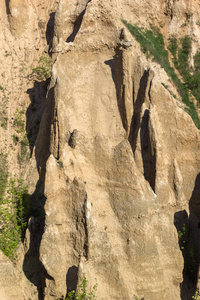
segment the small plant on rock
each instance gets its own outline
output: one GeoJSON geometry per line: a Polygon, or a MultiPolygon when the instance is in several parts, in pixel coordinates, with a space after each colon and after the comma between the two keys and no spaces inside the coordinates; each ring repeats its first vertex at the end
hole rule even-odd
{"type": "Polygon", "coordinates": [[[81,281],[81,283],[78,287],[78,291],[74,291],[74,290],[68,293],[66,300],[96,300],[97,298],[96,293],[97,287],[97,283],[93,286],[92,291],[88,292],[88,280],[85,278],[87,277],[83,277],[81,281]]]}
{"type": "Polygon", "coordinates": [[[182,250],[186,249],[185,248],[186,238],[187,229],[188,231],[186,224],[183,224],[182,229],[178,231],[178,236],[181,249],[182,250]]]}
{"type": "Polygon", "coordinates": [[[196,300],[200,300],[200,295],[199,291],[196,291],[194,296],[192,296],[192,299],[196,300]]]}
{"type": "Polygon", "coordinates": [[[11,259],[9,260],[15,260],[15,252],[19,244],[20,240],[23,240],[25,232],[27,225],[29,214],[29,197],[27,189],[24,185],[23,180],[19,179],[19,180],[11,178],[4,184],[5,193],[2,193],[0,199],[0,248],[3,253],[11,259]]]}
{"type": "Polygon", "coordinates": [[[16,129],[17,133],[20,133],[24,131],[24,127],[25,123],[24,118],[24,112],[21,110],[17,109],[14,116],[14,125],[16,129]]]}
{"type": "Polygon", "coordinates": [[[38,63],[37,67],[33,68],[32,71],[31,77],[39,81],[44,81],[51,77],[51,73],[52,61],[48,54],[45,54],[44,52],[40,58],[38,62],[38,63]]]}

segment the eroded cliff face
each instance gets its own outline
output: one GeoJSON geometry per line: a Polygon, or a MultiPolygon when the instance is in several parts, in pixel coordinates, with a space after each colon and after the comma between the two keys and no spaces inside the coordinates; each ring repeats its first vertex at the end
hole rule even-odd
{"type": "MultiPolygon", "coordinates": [[[[198,48],[199,24],[199,1],[122,1],[114,0],[106,1],[94,0],[88,1],[60,0],[56,10],[53,39],[47,37],[53,61],[52,74],[48,87],[45,92],[37,81],[34,86],[38,92],[37,99],[44,99],[43,104],[39,100],[37,113],[42,119],[32,147],[33,154],[30,162],[26,163],[26,172],[24,176],[29,184],[32,195],[32,204],[39,213],[30,218],[25,240],[18,252],[22,253],[14,272],[21,272],[22,295],[17,289],[15,294],[9,294],[6,290],[2,299],[9,299],[15,295],[16,299],[40,299],[51,300],[65,297],[67,292],[76,288],[78,278],[85,276],[93,287],[96,277],[98,285],[97,296],[98,300],[109,299],[120,299],[132,300],[136,296],[149,300],[164,299],[191,299],[197,284],[196,277],[192,282],[183,271],[184,265],[184,252],[180,250],[177,231],[181,230],[185,223],[193,232],[194,238],[198,251],[199,194],[200,140],[199,131],[195,126],[191,118],[184,110],[184,105],[173,97],[161,83],[167,84],[176,92],[175,88],[165,72],[160,66],[142,53],[140,46],[123,25],[121,19],[149,28],[150,23],[159,26],[166,40],[175,33],[180,37],[189,34],[192,38],[194,51],[198,48]]],[[[23,45],[21,54],[27,49],[33,54],[36,46],[33,34],[38,35],[38,25],[34,27],[34,13],[23,13],[40,5],[21,1],[11,1],[3,6],[11,46],[14,42],[20,44],[19,36],[29,44],[25,49],[23,45]],[[24,23],[30,31],[32,38],[27,37],[24,23]]],[[[57,5],[52,1],[46,1],[43,6],[49,8],[57,5]]],[[[31,116],[27,133],[33,126],[34,116],[31,116]]],[[[197,277],[198,260],[193,271],[197,277]]],[[[40,42],[39,49],[45,48],[45,43],[40,42]]],[[[11,150],[10,154],[15,158],[15,153],[11,150]]],[[[5,33],[1,38],[5,40],[5,33]]]]}
{"type": "MultiPolygon", "coordinates": [[[[4,175],[24,179],[29,189],[30,196],[35,192],[35,187],[39,179],[37,168],[34,156],[30,157],[38,132],[41,116],[44,110],[46,87],[46,82],[34,82],[28,77],[32,71],[32,66],[36,64],[42,52],[48,48],[48,44],[50,45],[53,34],[52,22],[58,2],[53,0],[45,1],[7,1],[0,1],[0,22],[1,26],[0,33],[1,46],[0,61],[0,152],[1,159],[0,162],[0,174],[1,180],[4,175]]],[[[17,253],[16,262],[13,264],[1,251],[0,260],[0,300],[20,299],[38,299],[39,290],[38,286],[41,281],[39,274],[41,270],[38,266],[34,269],[33,264],[30,274],[34,273],[34,279],[32,283],[26,271],[26,248],[26,242],[24,245],[20,244],[17,253]]],[[[1,216],[1,227],[2,225],[2,214],[1,216]]],[[[1,182],[1,192],[2,190],[2,180],[1,182]]],[[[42,198],[42,193],[38,197],[42,198]]]]}

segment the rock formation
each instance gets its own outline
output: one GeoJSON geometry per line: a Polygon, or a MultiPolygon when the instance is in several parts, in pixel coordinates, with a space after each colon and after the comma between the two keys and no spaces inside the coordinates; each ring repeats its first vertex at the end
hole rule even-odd
{"type": "MultiPolygon", "coordinates": [[[[167,84],[176,94],[176,88],[162,67],[143,53],[139,44],[123,24],[122,19],[147,29],[152,24],[160,28],[166,42],[175,32],[180,38],[187,34],[192,37],[192,52],[199,47],[200,29],[198,23],[200,5],[196,0],[162,1],[96,0],[84,1],[72,0],[46,1],[42,4],[38,1],[10,1],[0,4],[1,38],[5,57],[9,53],[8,62],[2,61],[1,72],[8,71],[0,83],[9,82],[6,94],[12,93],[8,103],[8,128],[0,128],[2,149],[8,150],[8,167],[13,174],[22,174],[30,189],[32,212],[24,241],[19,247],[15,266],[1,252],[0,299],[5,300],[39,299],[46,300],[64,299],[70,290],[76,289],[79,279],[86,275],[91,287],[98,282],[97,299],[133,300],[135,296],[149,300],[190,300],[198,284],[197,277],[192,281],[183,270],[186,265],[186,253],[179,248],[178,232],[186,225],[193,234],[196,251],[200,252],[198,237],[200,212],[199,199],[200,135],[191,118],[184,109],[183,103],[172,96],[162,83],[167,84]],[[32,157],[19,168],[16,157],[18,148],[11,148],[13,130],[12,117],[22,103],[27,109],[26,129],[31,147],[32,157]],[[24,63],[25,75],[44,50],[52,56],[53,63],[51,78],[44,82],[21,81],[20,61],[24,63]],[[18,92],[20,82],[24,84],[18,92]]],[[[197,276],[199,259],[196,259],[193,273],[197,276]]]]}

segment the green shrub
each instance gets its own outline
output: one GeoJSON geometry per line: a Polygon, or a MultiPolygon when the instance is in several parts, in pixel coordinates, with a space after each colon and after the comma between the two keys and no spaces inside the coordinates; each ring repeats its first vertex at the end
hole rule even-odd
{"type": "Polygon", "coordinates": [[[1,196],[0,201],[0,221],[1,219],[0,226],[1,230],[0,231],[0,248],[2,252],[12,260],[14,260],[16,248],[18,247],[20,240],[23,240],[25,232],[27,225],[29,214],[29,197],[27,189],[24,185],[23,180],[19,179],[20,180],[10,178],[7,182],[4,195],[1,196]]]}
{"type": "Polygon", "coordinates": [[[32,67],[32,71],[31,78],[32,76],[34,80],[35,79],[39,81],[44,81],[51,77],[52,60],[51,59],[48,54],[43,53],[38,62],[38,63],[37,67],[33,68],[32,67]]]}
{"type": "Polygon", "coordinates": [[[24,128],[25,124],[24,117],[24,112],[21,110],[17,109],[14,115],[14,126],[16,127],[16,131],[19,133],[23,132],[25,130],[24,128]]]}
{"type": "Polygon", "coordinates": [[[200,300],[200,295],[199,291],[196,291],[194,296],[192,296],[192,299],[196,300],[200,300]]]}
{"type": "Polygon", "coordinates": [[[196,73],[200,73],[200,51],[198,50],[195,55],[194,58],[194,65],[195,71],[196,73]]]}
{"type": "Polygon", "coordinates": [[[73,291],[69,292],[66,299],[64,300],[96,300],[97,298],[96,293],[97,287],[97,283],[93,286],[92,291],[88,292],[88,280],[85,278],[87,277],[83,277],[81,281],[81,283],[78,287],[78,291],[73,291]]]}
{"type": "Polygon", "coordinates": [[[61,167],[61,169],[64,168],[63,162],[59,160],[58,159],[57,163],[60,169],[61,167]]]}

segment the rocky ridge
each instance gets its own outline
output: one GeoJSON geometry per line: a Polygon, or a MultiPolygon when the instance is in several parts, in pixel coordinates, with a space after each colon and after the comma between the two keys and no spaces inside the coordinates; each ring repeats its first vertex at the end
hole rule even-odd
{"type": "MultiPolygon", "coordinates": [[[[29,185],[33,203],[40,212],[31,215],[23,246],[18,247],[19,256],[15,266],[1,253],[1,267],[8,278],[7,283],[0,279],[0,293],[4,299],[40,299],[51,300],[65,297],[67,292],[76,288],[78,278],[86,276],[92,286],[98,282],[97,299],[132,299],[136,296],[146,299],[191,299],[198,284],[197,277],[193,282],[183,270],[186,259],[179,246],[178,234],[185,223],[193,234],[198,253],[199,179],[199,131],[179,100],[175,99],[161,83],[169,84],[171,90],[177,91],[162,67],[142,52],[140,46],[122,23],[122,19],[149,29],[151,23],[159,27],[167,43],[168,37],[176,33],[180,38],[187,34],[192,37],[192,52],[198,48],[199,27],[198,22],[199,1],[116,1],[90,1],[60,0],[55,14],[56,1],[46,1],[41,8],[36,2],[12,1],[3,4],[1,21],[6,20],[4,31],[9,33],[1,36],[8,52],[14,44],[18,48],[9,56],[15,63],[14,53],[30,53],[25,66],[26,71],[41,51],[48,48],[53,60],[51,79],[45,83],[35,82],[32,92],[36,93],[35,100],[38,104],[35,115],[29,113],[27,132],[32,128],[37,114],[41,119],[38,133],[34,133],[33,153],[30,161],[24,163],[24,177],[29,185]],[[55,17],[54,34],[46,34],[45,42],[38,27],[47,25],[49,13],[55,17]],[[37,9],[40,16],[45,6],[44,22],[38,21],[37,9]],[[11,282],[16,282],[11,292],[10,286],[11,282]],[[17,285],[16,277],[22,278],[17,285]],[[14,271],[8,273],[8,267],[14,271]]],[[[33,94],[29,92],[13,104],[16,88],[20,82],[19,77],[13,83],[11,98],[8,102],[8,121],[23,101],[27,106],[33,94]]],[[[12,125],[6,129],[2,128],[1,142],[5,144],[16,168],[15,173],[23,172],[23,165],[20,170],[16,160],[16,149],[10,149],[12,125]]],[[[7,75],[14,70],[10,62],[7,75]]],[[[194,272],[198,273],[198,261],[196,261],[194,272]]],[[[26,87],[26,82],[18,94],[26,87]]],[[[6,68],[3,62],[2,69],[6,68]]]]}

